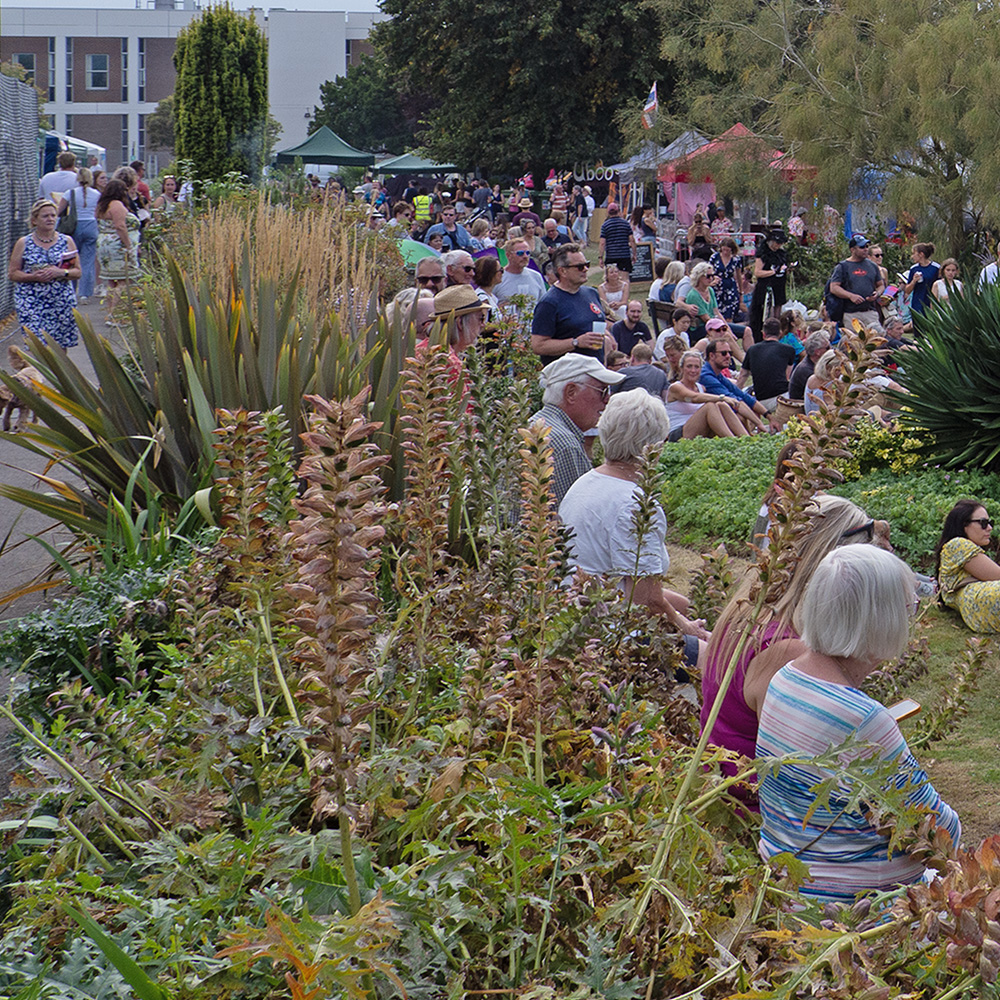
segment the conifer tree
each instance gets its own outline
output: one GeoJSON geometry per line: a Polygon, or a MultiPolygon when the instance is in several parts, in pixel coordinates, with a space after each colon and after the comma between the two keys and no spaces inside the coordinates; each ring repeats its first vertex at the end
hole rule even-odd
{"type": "Polygon", "coordinates": [[[259,177],[266,151],[266,127],[268,110],[267,43],[252,14],[243,15],[226,6],[208,8],[178,36],[174,57],[177,72],[175,96],[176,153],[179,158],[193,160],[198,177],[217,179],[232,171],[239,171],[254,179],[259,177]]]}

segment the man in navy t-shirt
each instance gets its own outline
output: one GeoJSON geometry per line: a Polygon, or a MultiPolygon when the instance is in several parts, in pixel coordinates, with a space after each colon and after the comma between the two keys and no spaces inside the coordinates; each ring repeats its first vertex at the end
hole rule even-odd
{"type": "Polygon", "coordinates": [[[532,322],[531,345],[536,354],[541,355],[544,364],[548,364],[556,358],[573,351],[604,361],[604,335],[605,315],[597,292],[592,288],[586,287],[589,265],[579,245],[570,243],[559,247],[553,256],[557,277],[556,283],[537,303],[532,322]],[[595,324],[601,324],[596,331],[595,324]]]}

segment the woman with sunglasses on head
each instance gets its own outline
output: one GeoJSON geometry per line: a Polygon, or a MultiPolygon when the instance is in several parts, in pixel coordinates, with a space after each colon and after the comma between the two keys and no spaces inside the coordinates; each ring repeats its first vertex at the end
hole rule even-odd
{"type": "Polygon", "coordinates": [[[670,384],[667,393],[666,409],[670,422],[670,442],[702,436],[709,437],[747,436],[749,432],[738,415],[739,400],[721,395],[708,393],[698,380],[704,360],[700,352],[692,349],[684,352],[680,359],[680,374],[678,379],[670,384]]]}
{"type": "Polygon", "coordinates": [[[935,551],[940,603],[958,610],[967,626],[975,632],[1000,633],[1000,566],[983,551],[990,545],[993,525],[985,507],[976,499],[960,499],[946,517],[942,534],[935,551]]]}
{"type": "MultiPolygon", "coordinates": [[[[793,624],[793,617],[816,567],[828,553],[843,545],[881,542],[876,535],[876,523],[864,511],[846,499],[828,494],[817,494],[806,508],[807,529],[794,540],[794,572],[786,588],[772,605],[763,609],[739,654],[736,669],[710,733],[711,743],[752,759],[755,754],[759,713],[771,678],[785,664],[803,653],[806,648],[793,624]]],[[[749,580],[725,608],[716,625],[703,662],[701,689],[702,696],[701,725],[705,728],[731,658],[737,654],[740,638],[752,620],[753,606],[748,596],[753,581],[749,580]]],[[[752,810],[757,811],[756,788],[748,786],[734,787],[734,794],[752,810]]],[[[737,774],[737,765],[733,762],[721,765],[726,776],[737,774]]]]}

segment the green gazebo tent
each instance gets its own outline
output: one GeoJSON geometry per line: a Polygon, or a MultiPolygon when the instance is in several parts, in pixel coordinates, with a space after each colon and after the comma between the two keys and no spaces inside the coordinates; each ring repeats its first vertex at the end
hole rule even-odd
{"type": "Polygon", "coordinates": [[[302,142],[296,146],[277,152],[275,161],[279,164],[290,164],[298,157],[303,163],[318,164],[360,166],[374,166],[375,155],[355,149],[324,125],[302,142]]]}
{"type": "Polygon", "coordinates": [[[419,174],[436,174],[459,170],[454,164],[439,164],[411,152],[400,155],[381,162],[377,166],[378,172],[388,174],[408,173],[419,174]]]}

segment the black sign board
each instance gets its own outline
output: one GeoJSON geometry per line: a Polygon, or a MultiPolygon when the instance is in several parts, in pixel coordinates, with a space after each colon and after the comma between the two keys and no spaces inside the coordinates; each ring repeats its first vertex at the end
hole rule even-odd
{"type": "Polygon", "coordinates": [[[646,243],[639,243],[637,247],[630,278],[631,282],[643,281],[653,281],[653,273],[652,244],[646,243]]]}

